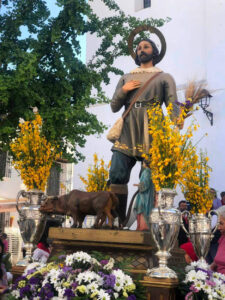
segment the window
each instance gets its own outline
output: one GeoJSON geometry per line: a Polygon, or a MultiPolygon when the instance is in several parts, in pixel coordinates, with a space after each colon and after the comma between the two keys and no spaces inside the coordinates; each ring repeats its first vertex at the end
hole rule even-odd
{"type": "Polygon", "coordinates": [[[143,0],[144,2],[144,8],[147,8],[151,6],[151,0],[143,0]]]}
{"type": "Polygon", "coordinates": [[[11,178],[12,166],[11,162],[11,158],[9,156],[7,152],[6,164],[5,171],[5,177],[10,178],[11,178]]]}
{"type": "Polygon", "coordinates": [[[11,177],[11,159],[8,154],[8,153],[1,150],[0,151],[0,178],[6,177],[9,178],[11,177]]]}

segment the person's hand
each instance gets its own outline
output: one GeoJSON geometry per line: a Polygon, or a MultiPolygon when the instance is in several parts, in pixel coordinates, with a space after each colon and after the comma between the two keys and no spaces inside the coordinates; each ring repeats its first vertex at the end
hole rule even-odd
{"type": "Polygon", "coordinates": [[[139,88],[141,84],[141,82],[137,80],[132,80],[124,84],[122,88],[123,92],[128,93],[128,92],[133,90],[139,88]]]}
{"type": "Polygon", "coordinates": [[[210,268],[212,271],[216,271],[217,267],[217,266],[214,261],[210,266],[210,268]]]}

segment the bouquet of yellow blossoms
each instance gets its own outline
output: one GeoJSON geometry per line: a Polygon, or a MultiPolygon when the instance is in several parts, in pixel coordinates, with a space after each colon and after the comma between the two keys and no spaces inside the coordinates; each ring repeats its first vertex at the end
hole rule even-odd
{"type": "Polygon", "coordinates": [[[89,167],[88,170],[87,175],[87,179],[83,178],[85,177],[80,176],[81,181],[85,184],[85,188],[87,192],[94,192],[107,190],[107,182],[109,175],[109,170],[111,163],[105,164],[104,160],[102,159],[99,160],[97,155],[96,152],[93,156],[94,160],[94,165],[89,167]]]}
{"type": "Polygon", "coordinates": [[[48,178],[50,174],[50,170],[53,162],[61,156],[57,152],[57,148],[49,143],[46,139],[42,133],[42,120],[41,116],[37,113],[34,120],[30,121],[26,121],[19,124],[20,130],[19,128],[18,137],[11,143],[10,147],[13,154],[13,164],[16,169],[19,170],[22,179],[28,190],[35,189],[39,189],[44,191],[48,178]]]}
{"type": "Polygon", "coordinates": [[[182,182],[182,190],[185,196],[186,200],[190,202],[191,206],[191,213],[201,213],[206,214],[212,207],[213,201],[213,197],[210,191],[209,182],[209,173],[211,169],[208,165],[208,158],[205,152],[204,154],[201,150],[199,159],[195,154],[189,160],[189,165],[184,172],[184,178],[182,182]]]}
{"type": "MultiPolygon", "coordinates": [[[[193,131],[197,129],[197,125],[191,125],[188,129],[185,134],[181,134],[177,126],[177,122],[172,120],[171,116],[172,112],[172,103],[167,108],[167,116],[164,116],[161,108],[158,104],[148,110],[149,124],[149,133],[152,137],[152,143],[148,154],[143,154],[144,158],[150,161],[150,167],[152,171],[152,177],[155,188],[158,191],[163,188],[175,188],[177,184],[181,182],[183,177],[183,171],[189,163],[189,159],[193,153],[194,149],[190,147],[190,139],[193,135],[193,131]]],[[[180,116],[180,122],[182,123],[183,116],[180,116]]]]}

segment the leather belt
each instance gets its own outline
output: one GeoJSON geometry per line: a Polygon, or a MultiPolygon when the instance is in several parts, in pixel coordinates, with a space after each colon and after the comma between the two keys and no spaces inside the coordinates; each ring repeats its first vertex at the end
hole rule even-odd
{"type": "Polygon", "coordinates": [[[146,107],[150,105],[150,103],[148,102],[135,102],[134,107],[137,108],[146,107]]]}

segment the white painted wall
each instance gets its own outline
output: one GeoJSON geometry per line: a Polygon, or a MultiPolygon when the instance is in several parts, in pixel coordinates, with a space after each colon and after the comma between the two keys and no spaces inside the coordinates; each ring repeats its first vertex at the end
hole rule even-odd
{"type": "MultiPolygon", "coordinates": [[[[135,11],[135,0],[117,0],[117,2],[123,10],[130,14],[143,19],[148,17],[159,18],[172,17],[171,21],[160,28],[165,36],[167,43],[167,52],[165,57],[161,63],[156,65],[165,71],[172,74],[176,81],[177,85],[181,85],[192,79],[201,80],[207,80],[209,91],[218,90],[213,93],[212,102],[210,108],[214,115],[214,124],[212,127],[208,120],[201,110],[194,114],[200,125],[200,128],[194,137],[196,142],[206,131],[209,135],[200,142],[200,147],[207,150],[213,170],[210,181],[211,186],[220,192],[225,190],[225,183],[223,179],[223,175],[225,170],[224,151],[223,152],[225,136],[224,130],[225,126],[225,85],[224,81],[225,75],[224,61],[225,51],[225,2],[222,0],[181,0],[152,0],[152,6],[146,9],[135,11]]],[[[82,189],[85,188],[79,178],[79,174],[85,175],[89,164],[93,163],[93,153],[96,153],[107,161],[111,159],[111,144],[106,139],[104,134],[99,138],[94,136],[88,137],[86,148],[81,150],[86,157],[86,161],[75,166],[74,175],[74,187],[82,189]]],[[[122,112],[114,114],[111,111],[109,105],[99,105],[89,109],[98,116],[99,120],[108,125],[112,125],[122,112]]],[[[121,57],[116,62],[116,66],[119,66],[126,73],[136,67],[131,57],[121,57]]],[[[94,36],[87,36],[87,61],[91,58],[98,44],[98,39],[94,36]]],[[[133,169],[129,187],[129,197],[130,199],[135,190],[132,184],[138,182],[139,165],[133,169]]],[[[120,76],[111,76],[111,83],[105,89],[107,95],[111,97],[120,76]]],[[[106,16],[108,13],[105,8],[99,5],[100,0],[95,0],[93,6],[96,12],[101,16],[106,16]]],[[[185,124],[183,131],[185,130],[193,119],[189,118],[185,124]]],[[[180,192],[176,199],[176,203],[183,198],[180,192]]]]}
{"type": "Polygon", "coordinates": [[[17,194],[19,190],[24,189],[19,173],[13,168],[12,169],[11,177],[9,178],[4,178],[4,180],[2,181],[0,181],[0,198],[12,199],[16,199],[17,194]]]}

